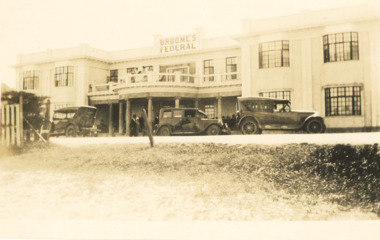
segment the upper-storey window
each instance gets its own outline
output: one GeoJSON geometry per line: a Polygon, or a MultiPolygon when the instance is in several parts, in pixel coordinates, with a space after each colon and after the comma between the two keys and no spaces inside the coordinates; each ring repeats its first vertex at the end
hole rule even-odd
{"type": "Polygon", "coordinates": [[[325,88],[325,104],[326,116],[330,116],[353,115],[361,115],[361,86],[349,86],[347,87],[337,87],[325,88]]]}
{"type": "Polygon", "coordinates": [[[151,66],[143,66],[143,73],[152,72],[153,72],[153,66],[149,65],[151,66]]]}
{"type": "Polygon", "coordinates": [[[110,80],[108,81],[113,82],[118,82],[118,70],[116,69],[112,70],[110,70],[110,80]]]}
{"type": "Polygon", "coordinates": [[[358,32],[347,32],[345,33],[329,34],[323,36],[324,54],[324,62],[335,62],[340,61],[357,60],[359,59],[358,38],[358,32]]]}
{"type": "Polygon", "coordinates": [[[270,42],[262,43],[259,44],[259,68],[264,68],[283,67],[287,67],[290,65],[289,62],[289,41],[287,40],[280,40],[278,41],[274,41],[270,42]]]}
{"type": "Polygon", "coordinates": [[[23,90],[27,90],[38,89],[39,87],[39,75],[37,71],[27,71],[23,72],[23,90]]]}
{"type": "Polygon", "coordinates": [[[138,69],[139,68],[133,67],[131,68],[127,68],[127,74],[136,74],[138,69]]]}
{"type": "Polygon", "coordinates": [[[69,86],[73,86],[74,72],[74,67],[72,66],[67,66],[63,67],[56,67],[55,72],[55,86],[58,87],[69,86]]]}
{"type": "Polygon", "coordinates": [[[237,79],[237,74],[230,74],[232,73],[236,73],[237,71],[237,58],[235,57],[229,57],[227,58],[226,59],[226,79],[228,80],[233,79],[237,79]]]}
{"type": "Polygon", "coordinates": [[[212,60],[204,60],[204,75],[207,75],[204,77],[204,81],[214,81],[214,75],[213,77],[214,71],[214,61],[212,60]]]}

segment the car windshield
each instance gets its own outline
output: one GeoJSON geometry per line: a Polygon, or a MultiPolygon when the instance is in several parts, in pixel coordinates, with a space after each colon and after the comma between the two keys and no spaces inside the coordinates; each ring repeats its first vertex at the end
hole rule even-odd
{"type": "Polygon", "coordinates": [[[207,119],[208,118],[207,114],[206,114],[203,112],[198,110],[198,117],[207,119]]]}
{"type": "Polygon", "coordinates": [[[280,103],[282,104],[277,104],[277,106],[280,112],[291,112],[291,108],[289,103],[280,103]]]}
{"type": "Polygon", "coordinates": [[[70,119],[74,117],[75,113],[76,112],[55,112],[53,116],[53,119],[57,120],[70,119]]]}

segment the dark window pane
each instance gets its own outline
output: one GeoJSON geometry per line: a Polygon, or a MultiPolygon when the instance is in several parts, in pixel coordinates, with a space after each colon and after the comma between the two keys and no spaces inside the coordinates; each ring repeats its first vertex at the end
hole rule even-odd
{"type": "Polygon", "coordinates": [[[357,86],[353,87],[343,87],[325,88],[325,104],[326,116],[352,115],[361,115],[361,110],[360,95],[361,87],[357,86]]]}

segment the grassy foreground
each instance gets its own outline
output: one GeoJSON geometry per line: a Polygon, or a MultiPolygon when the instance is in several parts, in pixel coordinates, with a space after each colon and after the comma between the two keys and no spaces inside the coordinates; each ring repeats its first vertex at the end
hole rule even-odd
{"type": "Polygon", "coordinates": [[[379,171],[375,172],[380,162],[379,152],[377,146],[321,146],[305,144],[296,144],[275,146],[204,144],[158,144],[153,148],[143,145],[97,145],[78,148],[68,148],[51,145],[47,146],[38,144],[27,149],[21,154],[0,158],[0,195],[8,197],[0,199],[0,218],[23,216],[27,218],[58,219],[90,219],[99,218],[113,220],[221,220],[243,221],[252,220],[315,220],[380,219],[379,171]]]}

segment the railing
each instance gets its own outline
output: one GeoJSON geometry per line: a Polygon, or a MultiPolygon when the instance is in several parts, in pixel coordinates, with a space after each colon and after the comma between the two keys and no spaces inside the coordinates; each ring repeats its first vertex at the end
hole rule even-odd
{"type": "Polygon", "coordinates": [[[235,73],[225,73],[219,74],[203,75],[202,77],[202,81],[205,82],[209,82],[207,83],[214,82],[219,82],[236,81],[240,81],[240,73],[233,72],[235,73]]]}
{"type": "Polygon", "coordinates": [[[97,84],[95,85],[91,84],[90,83],[88,92],[91,93],[97,92],[98,93],[102,93],[102,92],[106,93],[113,92],[114,87],[118,86],[120,84],[113,82],[108,82],[110,83],[102,84],[97,84]]]}
{"type": "Polygon", "coordinates": [[[235,72],[233,73],[225,73],[206,75],[196,75],[176,73],[162,73],[156,74],[152,73],[140,74],[127,74],[127,76],[118,80],[118,82],[112,82],[101,84],[92,85],[91,83],[89,86],[89,94],[109,94],[113,93],[115,88],[138,86],[147,86],[158,85],[166,86],[170,85],[179,86],[194,86],[199,87],[220,86],[232,84],[237,84],[241,83],[240,73],[235,72]]]}
{"type": "Polygon", "coordinates": [[[194,83],[197,76],[188,74],[170,73],[164,73],[156,74],[148,73],[146,74],[127,74],[126,78],[118,80],[120,81],[118,82],[122,84],[129,83],[152,82],[181,82],[194,83]]]}

